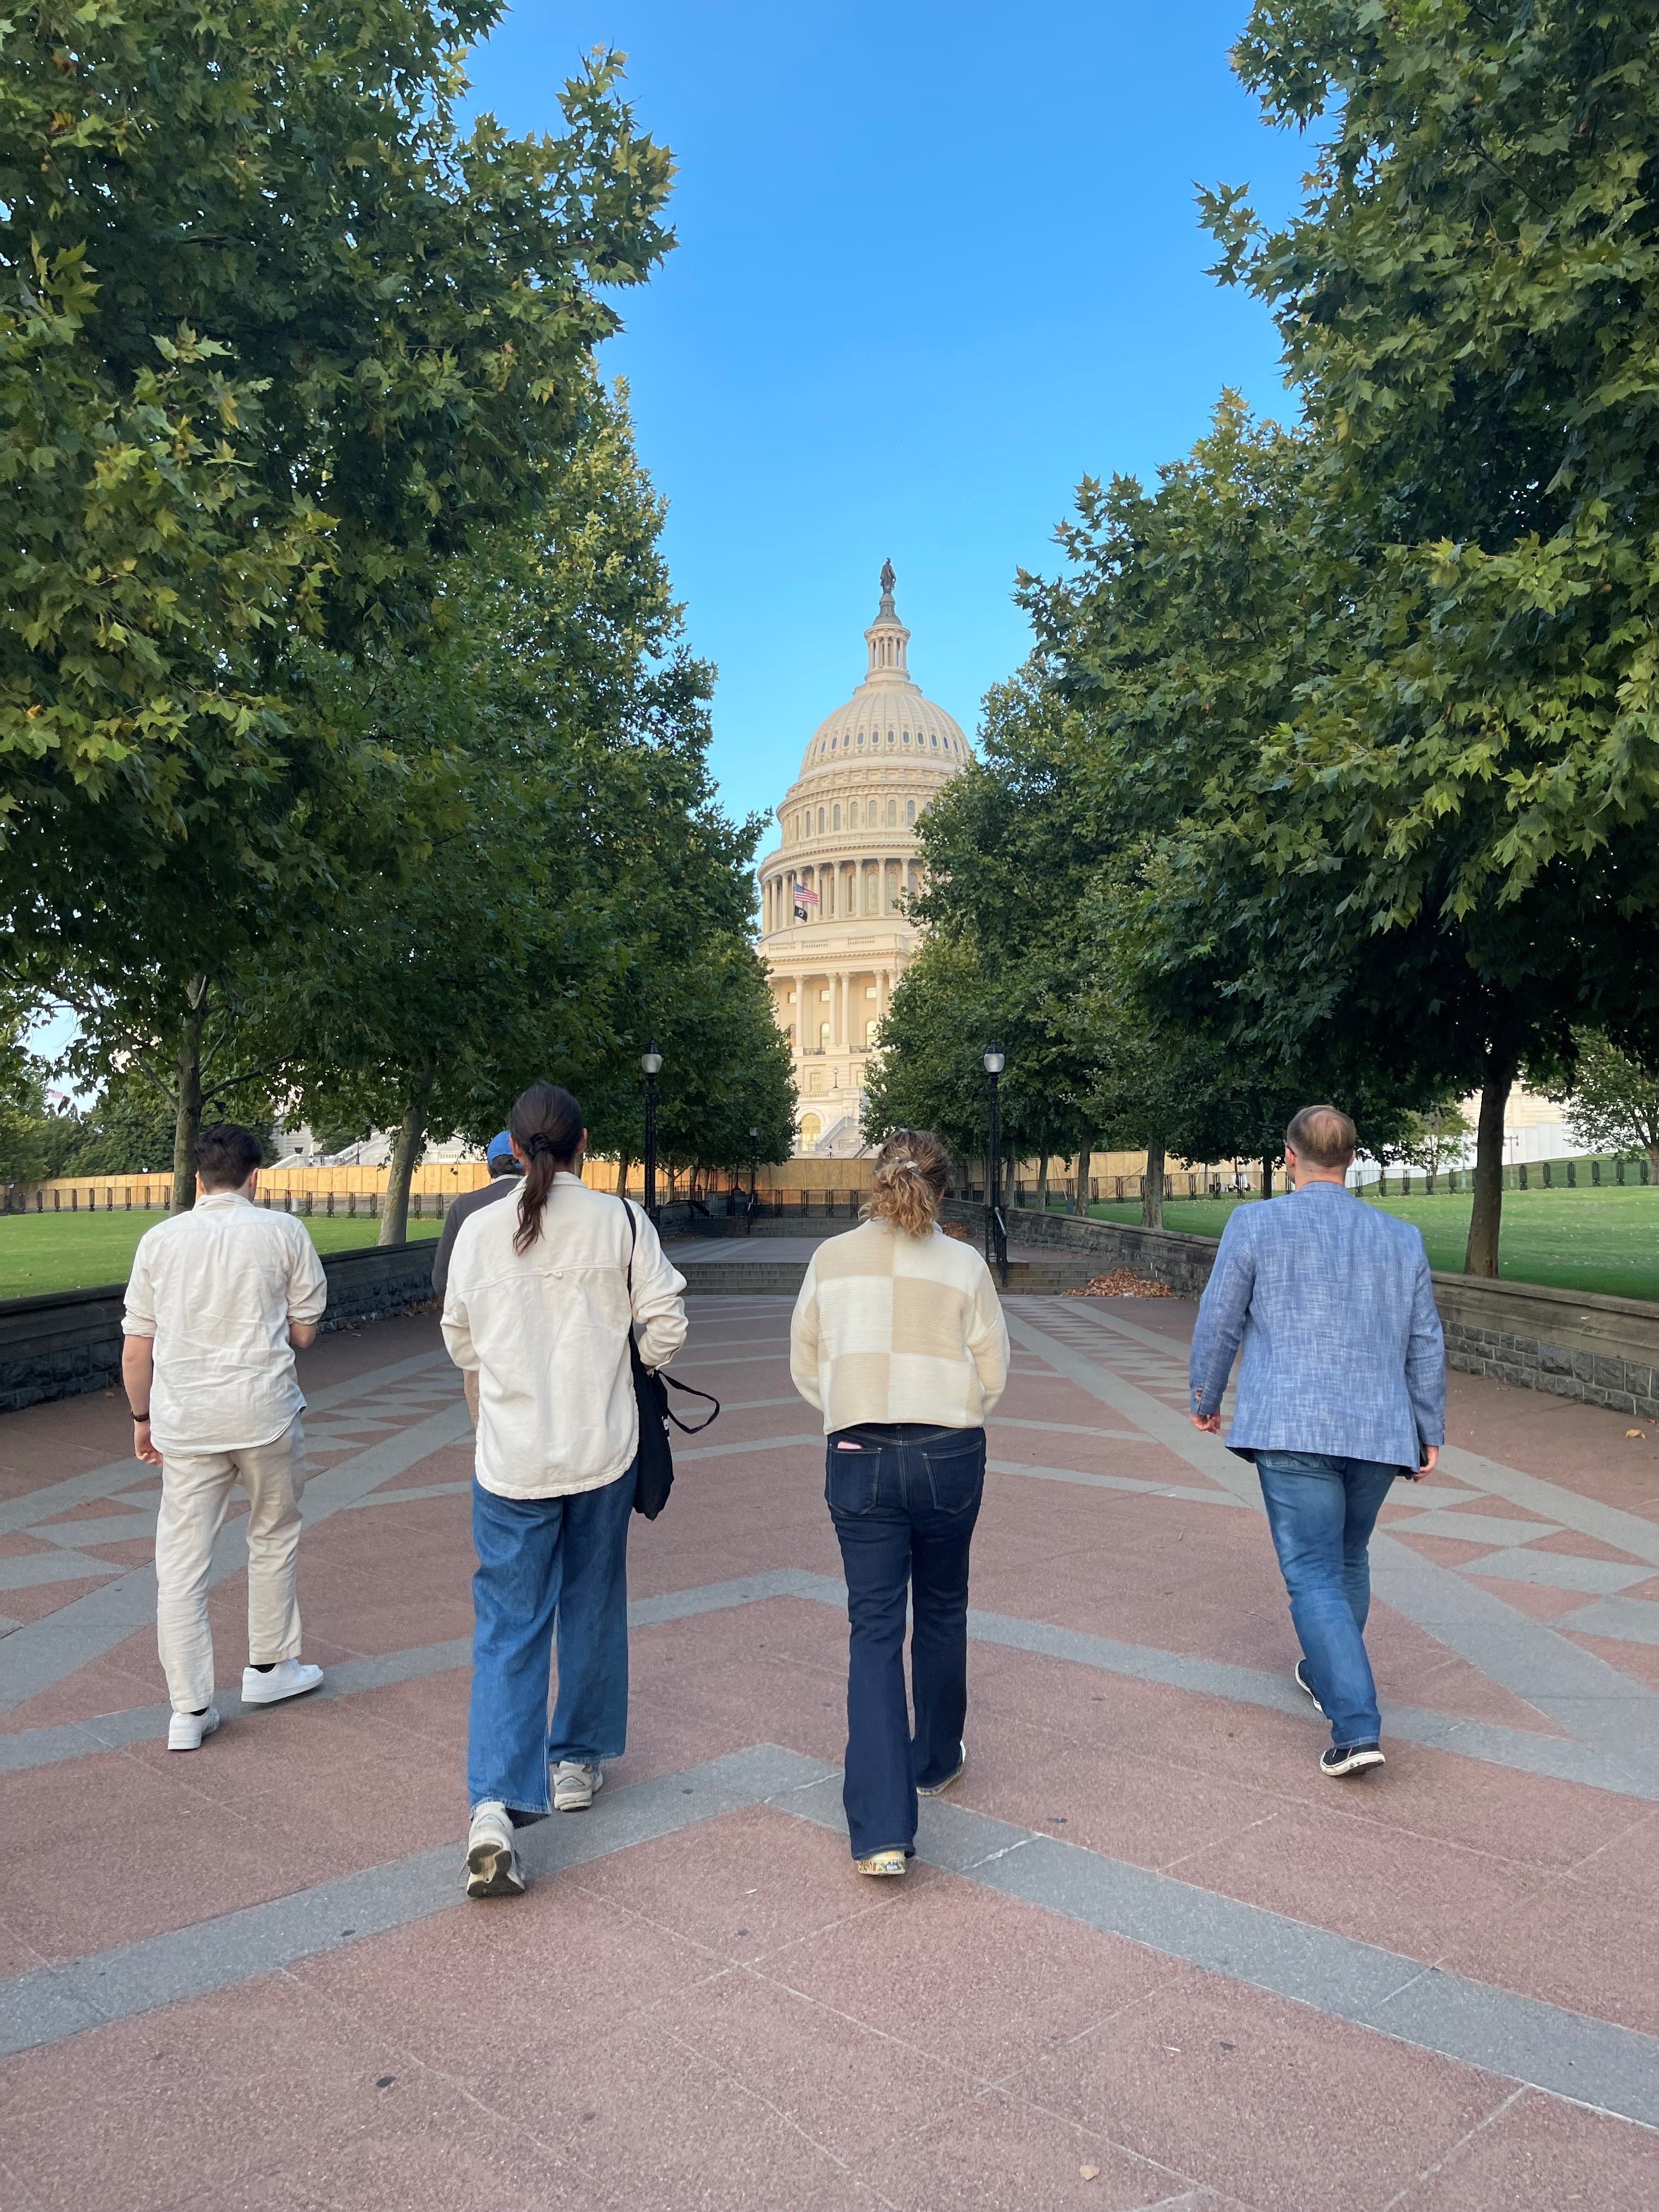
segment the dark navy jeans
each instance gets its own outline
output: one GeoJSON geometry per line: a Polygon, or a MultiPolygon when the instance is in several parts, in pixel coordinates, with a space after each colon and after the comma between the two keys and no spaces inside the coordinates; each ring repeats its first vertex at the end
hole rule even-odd
{"type": "Polygon", "coordinates": [[[916,1787],[946,1780],[959,1763],[966,1708],[966,1633],[969,1547],[982,1496],[986,1446],[985,1430],[898,1424],[861,1426],[831,1433],[826,1455],[826,1498],[841,1547],[848,1589],[849,1620],[848,1731],[843,1796],[853,1856],[860,1859],[884,1848],[913,1850],[917,1818],[916,1787]],[[914,1735],[907,1711],[903,1656],[908,1595],[913,1613],[911,1678],[914,1735]]]}
{"type": "Polygon", "coordinates": [[[626,1553],[637,1469],[632,1465],[620,1479],[593,1490],[546,1498],[508,1499],[472,1484],[472,1528],[477,1565],[473,1579],[475,1622],[468,1747],[469,1803],[498,1800],[523,1820],[546,1815],[550,1808],[549,1761],[608,1762],[624,1751],[629,1692],[626,1553]],[[559,1685],[551,1723],[548,1711],[556,1623],[559,1685]]]}
{"type": "Polygon", "coordinates": [[[1306,1661],[1306,1674],[1330,1723],[1334,1744],[1344,1747],[1379,1739],[1380,1717],[1372,1673],[1363,1639],[1370,1600],[1368,1545],[1382,1504],[1401,1468],[1392,1464],[1322,1455],[1256,1450],[1255,1459],[1273,1541],[1289,1596],[1291,1619],[1306,1661]]]}

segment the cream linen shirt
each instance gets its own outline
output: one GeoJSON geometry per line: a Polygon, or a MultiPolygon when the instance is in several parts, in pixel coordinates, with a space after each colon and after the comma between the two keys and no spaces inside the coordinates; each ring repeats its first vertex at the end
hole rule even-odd
{"type": "Polygon", "coordinates": [[[299,1218],[256,1207],[239,1190],[202,1194],[193,1208],[149,1229],[137,1244],[126,1293],[123,1334],[155,1339],[150,1414],[152,1439],[162,1454],[234,1451],[274,1442],[305,1407],[289,1339],[289,1324],[319,1321],[327,1303],[326,1277],[311,1238],[299,1218]]]}
{"type": "Polygon", "coordinates": [[[977,1250],[938,1229],[918,1239],[873,1220],[820,1243],[807,1269],[791,1323],[791,1371],[796,1389],[809,1403],[822,1409],[826,1434],[866,1423],[916,1423],[952,1427],[980,1426],[1006,1389],[1010,1350],[1006,1322],[988,1269],[977,1250]]]}
{"type": "Polygon", "coordinates": [[[683,1278],[664,1255],[656,1230],[641,1209],[588,1188],[572,1173],[558,1173],[544,1205],[542,1234],[522,1256],[513,1249],[520,1218],[518,1200],[484,1206],[462,1223],[451,1260],[442,1320],[444,1339],[457,1366],[477,1372],[479,1404],[474,1470],[481,1487],[516,1499],[547,1498],[597,1489],[623,1476],[635,1459],[639,1430],[627,1341],[632,1326],[644,1364],[653,1369],[667,1364],[686,1334],[683,1278]],[[631,1312],[627,1283],[630,1213],[635,1228],[631,1312]]]}

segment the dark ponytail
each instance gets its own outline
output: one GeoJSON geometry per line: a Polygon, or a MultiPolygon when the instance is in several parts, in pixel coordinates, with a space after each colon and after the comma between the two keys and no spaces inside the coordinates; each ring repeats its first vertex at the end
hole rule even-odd
{"type": "Polygon", "coordinates": [[[523,1255],[541,1236],[544,1208],[556,1171],[570,1170],[580,1147],[584,1128],[583,1112],[575,1098],[561,1087],[542,1081],[532,1085],[516,1101],[508,1117],[509,1132],[526,1158],[526,1167],[518,1206],[519,1224],[513,1241],[515,1253],[523,1255]]]}

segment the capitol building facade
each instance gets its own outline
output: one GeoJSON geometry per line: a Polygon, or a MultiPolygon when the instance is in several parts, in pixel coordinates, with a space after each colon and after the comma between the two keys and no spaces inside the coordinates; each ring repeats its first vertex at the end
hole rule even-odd
{"type": "Polygon", "coordinates": [[[852,698],[823,720],[806,747],[799,775],[776,811],[781,841],[760,864],[763,954],[769,969],[775,1018],[792,1038],[798,1094],[797,1152],[848,1156],[859,1151],[865,1074],[893,986],[913,955],[918,931],[902,905],[921,886],[915,824],[935,793],[969,758],[966,739],[953,718],[924,696],[907,670],[909,633],[896,617],[890,562],[883,567],[878,613],[866,631],[867,669],[852,698]]]}

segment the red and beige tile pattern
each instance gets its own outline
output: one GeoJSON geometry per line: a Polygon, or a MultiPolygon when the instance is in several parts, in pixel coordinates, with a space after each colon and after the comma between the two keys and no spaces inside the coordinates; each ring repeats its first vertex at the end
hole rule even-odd
{"type": "MultiPolygon", "coordinates": [[[[1618,1416],[1456,1376],[1445,1469],[1386,1508],[1371,1641],[1390,1728],[1384,1773],[1342,1788],[1317,1774],[1320,1727],[1289,1686],[1290,1626],[1249,1470],[1184,1424],[1185,1304],[1026,1298],[1010,1304],[1016,1372],[995,1422],[975,1559],[969,1766],[902,1884],[860,1882],[836,1828],[846,1644],[814,1423],[787,1379],[787,1299],[702,1299],[678,1370],[726,1401],[657,1524],[634,1523],[631,1744],[593,1811],[526,1832],[538,1879],[520,1904],[469,1907],[459,1898],[470,1555],[465,1413],[429,1319],[329,1338],[306,1361],[313,1469],[301,1571],[307,1652],[330,1670],[325,1696],[228,1723],[198,1755],[167,1754],[148,1555],[156,1497],[113,1398],[37,1408],[0,1424],[0,2206],[82,2212],[705,2207],[747,2212],[1364,2208],[1366,2212],[1649,2212],[1659,2197],[1659,1452],[1618,1416]]],[[[243,1586],[233,1523],[211,1601],[221,1680],[239,1679],[243,1586]]]]}

